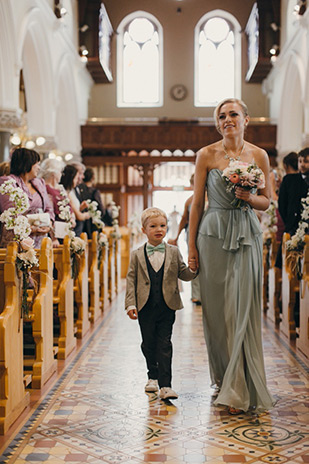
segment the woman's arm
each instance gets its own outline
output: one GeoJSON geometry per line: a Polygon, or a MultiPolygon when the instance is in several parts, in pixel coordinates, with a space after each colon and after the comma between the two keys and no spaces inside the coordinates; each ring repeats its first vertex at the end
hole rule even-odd
{"type": "Polygon", "coordinates": [[[196,271],[199,267],[199,262],[198,253],[196,245],[196,241],[198,229],[204,209],[205,199],[205,188],[207,177],[207,147],[198,152],[194,177],[194,191],[189,220],[189,250],[188,259],[190,270],[196,271]]]}
{"type": "Polygon", "coordinates": [[[75,208],[75,206],[72,202],[70,203],[75,216],[77,220],[82,221],[83,221],[90,218],[90,216],[88,212],[82,212],[77,208],[75,208]]]}
{"type": "Polygon", "coordinates": [[[251,205],[253,209],[260,210],[264,211],[268,209],[270,202],[270,184],[269,173],[270,169],[268,155],[264,150],[257,149],[258,150],[254,155],[256,163],[263,172],[265,177],[265,188],[258,190],[257,194],[253,194],[248,190],[238,187],[235,190],[235,194],[236,198],[240,199],[245,201],[251,205]]]}
{"type": "Polygon", "coordinates": [[[70,205],[74,214],[76,219],[79,221],[83,221],[90,218],[90,216],[88,212],[86,212],[84,213],[80,211],[80,203],[75,194],[72,190],[68,193],[68,197],[70,201],[70,205]]]}

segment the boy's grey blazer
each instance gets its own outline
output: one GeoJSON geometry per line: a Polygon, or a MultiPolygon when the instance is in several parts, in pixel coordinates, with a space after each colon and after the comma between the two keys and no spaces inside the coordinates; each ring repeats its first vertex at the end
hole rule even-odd
{"type": "MultiPolygon", "coordinates": [[[[196,274],[192,273],[184,262],[178,247],[165,243],[165,255],[164,270],[162,288],[164,300],[168,307],[173,310],[177,310],[183,308],[183,304],[179,293],[178,278],[185,281],[189,281],[195,278],[196,274]]],[[[148,299],[150,291],[150,281],[144,251],[145,244],[132,252],[128,271],[126,279],[126,289],[125,306],[126,310],[130,306],[135,306],[139,312],[144,307],[148,299]]]]}

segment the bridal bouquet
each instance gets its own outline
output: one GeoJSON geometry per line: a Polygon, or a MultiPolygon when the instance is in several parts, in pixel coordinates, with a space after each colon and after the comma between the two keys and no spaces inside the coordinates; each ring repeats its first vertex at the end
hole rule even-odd
{"type": "MultiPolygon", "coordinates": [[[[227,192],[235,192],[236,187],[241,187],[245,189],[250,190],[254,192],[258,189],[265,188],[265,177],[263,172],[255,163],[251,164],[240,161],[235,160],[231,160],[227,168],[223,169],[222,176],[227,184],[227,192]]],[[[243,200],[235,198],[232,202],[232,205],[238,208],[248,209],[247,203],[243,200]]]]}

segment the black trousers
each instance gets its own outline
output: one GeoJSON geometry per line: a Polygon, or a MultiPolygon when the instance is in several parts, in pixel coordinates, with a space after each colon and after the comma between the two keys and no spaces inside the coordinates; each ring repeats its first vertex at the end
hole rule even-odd
{"type": "Polygon", "coordinates": [[[172,374],[171,370],[172,356],[172,344],[171,340],[172,332],[172,328],[175,321],[175,311],[170,309],[165,305],[152,307],[146,305],[138,314],[138,319],[142,337],[141,349],[145,357],[148,370],[148,379],[157,379],[160,388],[165,387],[171,387],[171,382],[172,374]]]}

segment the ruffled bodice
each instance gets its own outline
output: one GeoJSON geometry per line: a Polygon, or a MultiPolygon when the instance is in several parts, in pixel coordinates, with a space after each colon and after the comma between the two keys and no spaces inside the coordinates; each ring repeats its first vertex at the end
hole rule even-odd
{"type": "Polygon", "coordinates": [[[262,234],[261,228],[257,217],[251,207],[245,210],[233,206],[232,202],[235,198],[234,193],[226,191],[226,183],[222,177],[222,172],[218,169],[212,169],[208,175],[207,183],[208,207],[201,222],[199,230],[199,234],[218,238],[223,240],[223,249],[231,251],[235,251],[239,248],[240,244],[245,245],[250,245],[254,241],[255,237],[262,234]]]}

